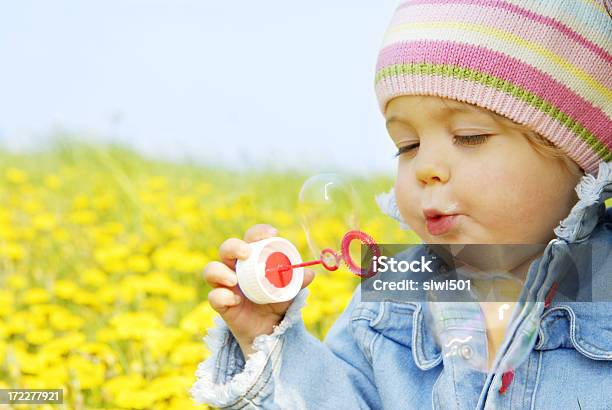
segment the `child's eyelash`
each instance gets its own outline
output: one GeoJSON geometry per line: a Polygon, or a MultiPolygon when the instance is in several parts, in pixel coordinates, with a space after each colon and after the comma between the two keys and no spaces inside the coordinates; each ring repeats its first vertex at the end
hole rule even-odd
{"type": "MultiPolygon", "coordinates": [[[[488,134],[481,134],[477,135],[454,136],[453,144],[458,142],[456,142],[459,138],[462,142],[461,143],[465,145],[477,145],[485,142],[491,136],[488,134]]],[[[409,152],[418,147],[420,143],[414,143],[399,148],[395,156],[396,157],[404,153],[409,152]]]]}
{"type": "Polygon", "coordinates": [[[406,152],[412,151],[412,149],[418,147],[419,145],[419,143],[413,143],[415,144],[410,144],[406,146],[400,147],[399,147],[397,152],[395,155],[395,157],[397,157],[402,154],[406,152]]]}

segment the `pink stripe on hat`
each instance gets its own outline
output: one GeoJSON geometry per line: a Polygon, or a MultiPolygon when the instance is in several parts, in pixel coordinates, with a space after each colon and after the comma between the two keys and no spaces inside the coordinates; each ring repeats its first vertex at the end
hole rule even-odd
{"type": "Polygon", "coordinates": [[[398,7],[390,25],[377,64],[376,89],[381,109],[385,110],[389,100],[401,95],[434,95],[471,103],[501,114],[514,121],[528,126],[558,146],[587,172],[597,172],[599,162],[612,160],[612,84],[610,72],[612,65],[612,39],[601,35],[612,30],[612,20],[595,7],[578,2],[534,0],[520,1],[520,6],[509,0],[408,0],[398,7]],[[588,21],[590,25],[578,23],[588,21]]]}
{"type": "MultiPolygon", "coordinates": [[[[549,76],[518,60],[497,52],[481,47],[447,41],[419,41],[407,43],[396,43],[382,50],[379,55],[378,69],[396,64],[403,64],[404,56],[409,56],[409,63],[428,63],[452,66],[456,61],[456,56],[462,56],[462,66],[498,78],[505,80],[551,103],[579,123],[591,125],[590,132],[602,139],[607,139],[610,144],[612,121],[602,110],[596,107],[549,76]],[[541,84],[547,84],[546,88],[542,89],[541,84]]],[[[388,99],[380,101],[386,105],[388,99]]]]}
{"type": "Polygon", "coordinates": [[[532,21],[532,31],[517,32],[515,28],[523,23],[523,17],[518,14],[509,13],[501,22],[497,16],[492,14],[480,15],[480,1],[473,0],[462,4],[448,2],[443,9],[439,10],[430,8],[426,5],[410,7],[397,13],[394,23],[396,27],[405,24],[431,22],[437,23],[458,21],[456,15],[461,15],[461,23],[479,24],[488,27],[493,27],[509,34],[515,35],[535,46],[548,50],[555,56],[565,59],[570,64],[583,71],[597,81],[605,84],[608,88],[612,87],[612,60],[602,59],[600,54],[594,52],[592,48],[585,46],[584,42],[577,41],[574,36],[566,36],[565,41],[559,41],[551,42],[549,34],[550,26],[538,20],[532,21]],[[461,11],[467,14],[457,13],[461,11]]]}

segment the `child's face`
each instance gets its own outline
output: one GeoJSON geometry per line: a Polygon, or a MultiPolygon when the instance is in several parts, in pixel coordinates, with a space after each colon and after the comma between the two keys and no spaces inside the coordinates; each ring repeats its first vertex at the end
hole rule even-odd
{"type": "Polygon", "coordinates": [[[570,175],[564,168],[560,160],[542,156],[517,129],[509,127],[489,111],[472,105],[430,96],[400,96],[388,104],[385,116],[389,133],[398,148],[418,144],[398,157],[398,172],[395,187],[398,206],[402,217],[426,243],[473,243],[490,244],[513,243],[538,244],[546,243],[554,237],[553,230],[568,214],[577,199],[574,190],[580,176],[570,175]],[[436,221],[423,216],[425,209],[435,209],[443,214],[458,216],[436,221]],[[473,137],[485,134],[489,137],[473,137]]]}

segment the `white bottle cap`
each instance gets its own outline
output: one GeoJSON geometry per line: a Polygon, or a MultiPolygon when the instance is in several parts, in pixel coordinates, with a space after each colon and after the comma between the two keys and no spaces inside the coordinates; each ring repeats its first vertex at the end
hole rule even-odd
{"type": "Polygon", "coordinates": [[[266,265],[273,267],[300,264],[302,260],[297,248],[289,241],[280,237],[272,237],[256,242],[250,243],[251,255],[245,260],[238,260],[236,264],[236,271],[240,288],[244,294],[252,301],[259,304],[276,303],[291,300],[299,293],[303,282],[304,268],[300,267],[279,272],[273,271],[266,273],[266,265]]]}

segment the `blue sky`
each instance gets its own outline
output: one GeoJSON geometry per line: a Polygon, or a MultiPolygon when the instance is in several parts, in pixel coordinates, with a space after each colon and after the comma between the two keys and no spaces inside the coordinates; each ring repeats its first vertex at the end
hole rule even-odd
{"type": "Polygon", "coordinates": [[[119,141],[149,155],[177,160],[189,159],[238,168],[271,164],[276,168],[299,167],[314,171],[344,170],[361,173],[382,172],[390,174],[395,171],[394,147],[386,134],[373,89],[374,64],[382,36],[398,0],[227,1],[193,0],[20,1],[4,2],[0,7],[0,49],[3,61],[0,70],[0,145],[16,151],[43,147],[51,134],[66,130],[78,133],[85,139],[119,141]]]}

